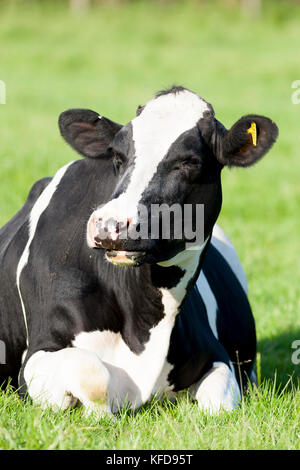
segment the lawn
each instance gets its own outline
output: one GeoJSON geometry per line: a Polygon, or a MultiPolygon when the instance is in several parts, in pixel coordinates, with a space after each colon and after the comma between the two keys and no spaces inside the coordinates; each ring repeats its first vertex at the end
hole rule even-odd
{"type": "Polygon", "coordinates": [[[201,7],[194,1],[164,5],[155,1],[103,6],[81,15],[72,13],[59,2],[15,2],[0,3],[0,79],[6,83],[6,104],[0,104],[1,143],[0,148],[0,225],[4,224],[22,205],[32,184],[41,177],[53,175],[60,166],[77,157],[58,135],[57,120],[60,113],[69,107],[87,107],[124,124],[134,116],[137,105],[145,103],[156,91],[174,84],[181,84],[200,94],[214,106],[217,118],[229,127],[243,114],[254,113],[270,116],[279,126],[279,138],[271,153],[253,168],[246,170],[223,170],[223,207],[219,222],[235,244],[249,280],[250,299],[256,320],[258,341],[260,388],[245,395],[241,408],[215,417],[204,416],[183,392],[177,404],[152,402],[137,413],[123,410],[113,423],[106,420],[97,423],[82,416],[80,409],[56,414],[21,401],[10,389],[0,392],[0,449],[300,449],[300,395],[299,386],[300,366],[292,362],[292,342],[300,339],[300,219],[299,215],[300,203],[300,104],[292,104],[292,82],[299,80],[300,8],[283,2],[266,2],[261,17],[254,19],[242,13],[239,8],[213,7],[209,1],[201,7]]]}

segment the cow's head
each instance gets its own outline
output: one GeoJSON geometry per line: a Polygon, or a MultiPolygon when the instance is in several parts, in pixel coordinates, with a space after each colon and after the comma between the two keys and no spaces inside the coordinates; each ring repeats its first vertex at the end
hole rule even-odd
{"type": "Polygon", "coordinates": [[[161,92],[145,105],[138,108],[136,117],[123,127],[89,110],[68,110],[60,116],[59,124],[62,135],[71,146],[81,154],[90,158],[111,158],[118,178],[118,182],[108,202],[94,210],[89,219],[87,229],[87,242],[90,247],[106,249],[106,258],[118,265],[138,265],[144,262],[158,262],[168,260],[186,248],[188,240],[183,225],[181,236],[176,235],[175,220],[178,215],[184,225],[184,208],[188,206],[192,214],[192,228],[195,229],[196,205],[204,204],[204,227],[203,240],[208,239],[220,211],[222,200],[220,174],[224,166],[246,167],[252,165],[268,151],[276,139],[278,130],[274,122],[264,116],[248,115],[238,120],[229,131],[215,118],[212,106],[196,94],[181,87],[174,87],[167,91],[161,92]],[[168,237],[164,236],[163,227],[153,229],[152,225],[163,219],[159,207],[182,208],[181,214],[174,212],[168,237]]]}

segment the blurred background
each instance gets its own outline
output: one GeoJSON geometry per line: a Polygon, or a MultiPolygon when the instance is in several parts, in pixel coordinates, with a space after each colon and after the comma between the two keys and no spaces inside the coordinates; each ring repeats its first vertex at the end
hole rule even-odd
{"type": "Polygon", "coordinates": [[[278,124],[280,133],[278,141],[270,153],[256,166],[247,170],[223,170],[223,207],[219,222],[235,244],[249,279],[250,297],[256,319],[263,376],[273,377],[276,369],[279,382],[285,383],[290,375],[299,376],[299,365],[291,363],[292,342],[300,338],[300,289],[299,284],[300,186],[299,182],[300,158],[300,75],[300,1],[268,0],[155,0],[151,1],[133,0],[0,0],[0,142],[0,225],[4,224],[22,205],[32,184],[41,177],[53,175],[57,169],[68,161],[79,158],[62,140],[58,133],[57,121],[59,114],[67,108],[76,107],[90,108],[120,123],[125,123],[132,119],[138,105],[146,102],[160,89],[176,84],[185,86],[201,95],[214,106],[217,118],[228,128],[245,113],[265,114],[278,124]]]}

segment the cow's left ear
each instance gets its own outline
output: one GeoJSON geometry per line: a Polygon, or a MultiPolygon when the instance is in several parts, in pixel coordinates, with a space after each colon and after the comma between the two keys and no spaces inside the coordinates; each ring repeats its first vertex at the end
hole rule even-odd
{"type": "Polygon", "coordinates": [[[278,129],[275,123],[270,119],[266,117],[257,115],[247,115],[238,120],[228,132],[221,126],[217,126],[217,149],[216,154],[217,158],[221,164],[228,166],[247,167],[252,165],[262,157],[271,147],[276,140],[278,133],[278,129]]]}
{"type": "Polygon", "coordinates": [[[86,157],[95,158],[103,156],[117,132],[122,128],[122,126],[104,117],[93,111],[86,109],[71,109],[62,113],[59,118],[59,126],[61,134],[68,144],[72,146],[77,152],[86,157]]]}

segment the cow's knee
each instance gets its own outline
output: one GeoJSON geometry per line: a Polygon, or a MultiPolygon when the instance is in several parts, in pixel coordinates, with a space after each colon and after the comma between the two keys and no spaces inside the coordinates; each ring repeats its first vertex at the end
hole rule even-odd
{"type": "Polygon", "coordinates": [[[38,351],[29,358],[24,370],[24,376],[26,383],[29,396],[43,407],[49,406],[56,408],[65,409],[72,406],[79,402],[84,408],[87,415],[93,412],[99,417],[106,413],[111,413],[107,404],[107,391],[109,379],[109,372],[95,353],[86,350],[75,348],[67,348],[54,352],[38,351]]]}
{"type": "Polygon", "coordinates": [[[238,405],[241,397],[239,386],[233,373],[225,363],[221,362],[215,362],[212,367],[205,376],[190,388],[190,390],[193,396],[197,401],[200,408],[210,414],[217,414],[222,410],[231,411],[238,405]]]}

